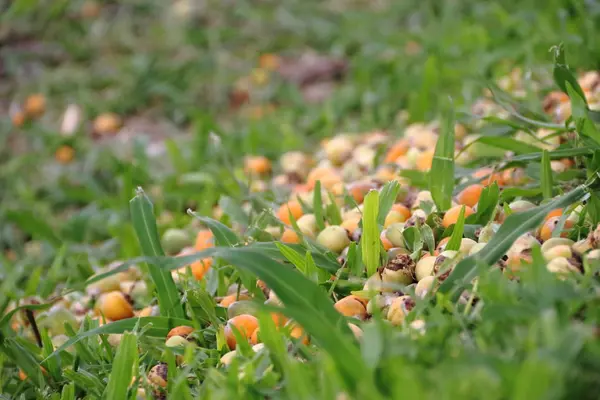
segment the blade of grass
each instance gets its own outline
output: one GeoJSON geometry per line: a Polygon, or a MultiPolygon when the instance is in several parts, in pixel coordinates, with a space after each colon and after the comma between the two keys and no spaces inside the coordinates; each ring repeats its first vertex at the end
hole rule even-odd
{"type": "MultiPolygon", "coordinates": [[[[138,188],[136,195],[130,202],[130,209],[132,221],[144,255],[151,257],[157,257],[165,255],[161,245],[159,236],[153,211],[153,205],[142,189],[138,188]]],[[[167,271],[163,270],[152,264],[147,264],[151,277],[156,288],[161,315],[182,318],[184,317],[184,312],[177,288],[171,274],[167,271]]]]}
{"type": "Polygon", "coordinates": [[[464,204],[461,208],[458,218],[453,230],[451,237],[446,246],[446,250],[451,250],[458,251],[460,248],[463,234],[465,218],[464,219],[465,211],[465,207],[464,204]]]}
{"type": "Polygon", "coordinates": [[[553,194],[553,183],[552,172],[549,155],[547,150],[542,151],[541,168],[541,186],[542,192],[544,199],[548,199],[552,198],[553,194]]]}
{"type": "Polygon", "coordinates": [[[240,240],[236,233],[232,231],[229,227],[220,222],[208,217],[201,216],[190,210],[188,210],[187,213],[200,221],[210,229],[214,236],[216,243],[220,246],[233,246],[241,241],[240,240]]]}
{"type": "Polygon", "coordinates": [[[400,184],[396,181],[391,181],[386,183],[380,191],[379,207],[379,211],[377,221],[379,225],[384,225],[385,219],[387,215],[396,201],[398,194],[400,190],[400,184]]]}
{"type": "Polygon", "coordinates": [[[429,187],[432,197],[440,211],[444,211],[451,207],[452,199],[452,195],[454,187],[454,149],[455,145],[454,130],[454,111],[450,109],[444,120],[444,124],[436,146],[431,168],[429,175],[429,187]]]}
{"type": "Polygon", "coordinates": [[[302,274],[306,276],[307,272],[305,260],[299,253],[284,244],[279,242],[275,242],[275,244],[283,256],[297,268],[302,274]]]}
{"type": "Polygon", "coordinates": [[[129,333],[124,333],[117,350],[115,358],[112,367],[105,393],[106,399],[122,399],[126,397],[131,380],[138,368],[138,363],[139,359],[137,345],[137,338],[135,334],[129,333]]]}
{"type": "Polygon", "coordinates": [[[325,229],[324,216],[323,204],[322,200],[321,187],[321,182],[317,179],[313,192],[313,213],[316,219],[317,226],[320,232],[325,229]]]}
{"type": "Polygon", "coordinates": [[[360,241],[362,253],[363,261],[366,267],[367,272],[367,276],[373,275],[379,266],[380,249],[379,228],[377,223],[377,219],[379,206],[379,192],[375,190],[371,190],[365,197],[364,202],[364,207],[362,221],[362,236],[360,241]]]}

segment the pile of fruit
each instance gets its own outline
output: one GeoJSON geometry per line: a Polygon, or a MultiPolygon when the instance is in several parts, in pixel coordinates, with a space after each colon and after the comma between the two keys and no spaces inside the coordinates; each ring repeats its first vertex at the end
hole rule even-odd
{"type": "MultiPolygon", "coordinates": [[[[311,279],[331,289],[335,309],[350,320],[349,327],[359,341],[365,325],[375,316],[416,334],[425,332],[428,320],[409,318],[416,299],[433,295],[462,260],[483,250],[508,217],[535,209],[542,198],[530,170],[512,161],[515,153],[479,140],[484,116],[508,116],[489,96],[472,106],[476,121],[453,124],[454,162],[462,172],[448,208],[440,209],[439,202],[427,187],[428,174],[435,174],[436,146],[442,135],[448,135],[441,121],[408,125],[400,137],[384,132],[370,132],[363,134],[339,134],[323,141],[315,153],[287,152],[275,165],[264,156],[248,156],[245,160],[244,173],[254,194],[277,193],[286,200],[261,213],[268,222],[253,230],[229,223],[249,246],[267,241],[281,242],[279,249],[314,250],[338,262],[340,268],[334,273],[318,268],[311,279]],[[379,226],[379,266],[373,274],[367,275],[356,254],[365,236],[365,200],[373,191],[394,192],[393,202],[384,207],[379,226]],[[484,157],[500,159],[486,167],[473,167],[484,157]],[[334,290],[343,282],[350,282],[351,290],[334,290]],[[485,202],[494,197],[491,207],[485,202]]],[[[490,268],[497,268],[510,279],[518,280],[519,272],[526,269],[538,252],[545,259],[548,270],[562,280],[595,269],[600,261],[600,225],[592,222],[599,210],[589,210],[588,196],[573,204],[550,210],[538,228],[523,233],[490,268]]],[[[55,300],[51,308],[35,313],[35,323],[51,332],[53,346],[58,347],[69,341],[69,331],[75,330],[85,321],[93,321],[97,326],[129,318],[158,316],[159,310],[141,267],[131,266],[91,284],[83,291],[69,293],[55,300]]],[[[263,351],[256,302],[264,302],[272,310],[283,305],[276,293],[260,280],[254,282],[257,287],[245,287],[234,273],[218,277],[227,290],[212,290],[219,314],[226,322],[214,331],[222,365],[226,367],[236,359],[239,347],[250,343],[255,352],[263,351]]],[[[162,245],[168,256],[187,256],[216,246],[215,236],[209,228],[193,223],[188,227],[163,229],[162,245]]],[[[572,130],[540,128],[533,131],[519,130],[511,138],[520,144],[552,152],[576,140],[572,130]]],[[[180,288],[187,287],[192,279],[206,287],[220,261],[205,257],[185,267],[173,270],[171,275],[180,288]]],[[[193,348],[207,343],[192,326],[176,326],[164,339],[169,348],[193,348]]],[[[563,92],[551,92],[543,100],[543,109],[558,124],[563,124],[571,114],[571,101],[563,92]]],[[[283,312],[270,311],[274,325],[292,341],[311,346],[311,336],[295,321],[287,318],[283,312]]],[[[167,364],[160,363],[152,368],[137,393],[143,398],[145,386],[161,399],[167,384],[167,364]]],[[[600,105],[600,74],[592,72],[580,75],[579,82],[591,110],[600,105]]],[[[552,174],[556,176],[582,167],[581,157],[554,158],[548,161],[552,174]]],[[[25,313],[15,313],[11,324],[15,331],[36,341],[36,335],[25,313]]],[[[501,81],[502,88],[517,93],[523,88],[518,71],[501,81]]],[[[40,114],[44,102],[36,97],[26,104],[27,115],[40,114]]],[[[475,291],[464,290],[457,300],[466,305],[477,301],[475,291]]],[[[225,222],[225,211],[216,206],[213,218],[225,222]]],[[[121,261],[115,261],[96,273],[105,273],[120,265],[121,261]]],[[[121,334],[109,334],[108,343],[118,345],[121,334]]],[[[181,365],[185,364],[184,354],[176,358],[181,365]]],[[[296,263],[282,251],[288,262],[296,263]]],[[[45,299],[29,299],[42,304],[45,299]]]]}

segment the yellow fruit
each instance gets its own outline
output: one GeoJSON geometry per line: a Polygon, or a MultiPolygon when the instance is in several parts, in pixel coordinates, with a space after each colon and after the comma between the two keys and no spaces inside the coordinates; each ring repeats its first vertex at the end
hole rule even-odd
{"type": "Polygon", "coordinates": [[[29,117],[34,118],[41,116],[45,112],[46,106],[46,100],[43,94],[33,94],[28,97],[25,102],[24,107],[25,114],[29,117]]]}
{"type": "Polygon", "coordinates": [[[119,291],[113,291],[104,294],[99,298],[97,308],[99,312],[107,318],[114,321],[129,318],[134,316],[133,307],[123,293],[119,291]]]}
{"type": "Polygon", "coordinates": [[[474,212],[472,208],[468,206],[456,206],[449,209],[444,215],[442,223],[444,227],[448,227],[456,223],[459,217],[462,207],[465,207],[464,217],[465,219],[469,216],[473,214],[474,212]]]}
{"type": "Polygon", "coordinates": [[[225,329],[225,337],[228,345],[231,350],[235,349],[237,344],[235,335],[234,334],[233,328],[237,329],[240,334],[247,339],[251,338],[254,332],[258,327],[258,321],[255,317],[248,314],[243,314],[232,318],[228,320],[225,329]]]}
{"type": "Polygon", "coordinates": [[[75,154],[75,150],[70,146],[66,145],[62,145],[56,150],[55,154],[55,158],[59,163],[63,164],[67,164],[71,162],[74,158],[75,154]]]}
{"type": "Polygon", "coordinates": [[[334,306],[337,311],[343,315],[349,317],[354,317],[360,319],[364,319],[367,315],[366,305],[361,299],[354,295],[350,295],[337,301],[334,306]]]}
{"type": "Polygon", "coordinates": [[[122,124],[121,118],[117,115],[113,113],[105,113],[100,115],[94,120],[93,127],[95,133],[102,136],[107,135],[112,135],[116,134],[119,130],[122,124]]]}

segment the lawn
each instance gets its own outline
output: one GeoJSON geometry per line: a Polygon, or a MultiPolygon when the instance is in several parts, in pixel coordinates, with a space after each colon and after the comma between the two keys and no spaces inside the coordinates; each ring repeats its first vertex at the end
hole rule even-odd
{"type": "Polygon", "coordinates": [[[595,1],[472,1],[313,0],[299,1],[17,0],[0,4],[0,399],[395,399],[597,399],[600,382],[600,76],[600,5],[595,1]]]}

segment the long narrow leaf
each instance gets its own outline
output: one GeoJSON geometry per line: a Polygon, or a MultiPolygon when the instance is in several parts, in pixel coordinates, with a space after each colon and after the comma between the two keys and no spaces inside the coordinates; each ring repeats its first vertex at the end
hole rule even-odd
{"type": "Polygon", "coordinates": [[[549,155],[547,150],[544,150],[542,154],[541,165],[541,185],[542,193],[545,199],[548,199],[552,198],[553,192],[553,183],[552,172],[549,155]]]}
{"type": "Polygon", "coordinates": [[[440,211],[444,211],[451,207],[452,199],[452,194],[454,187],[454,149],[455,145],[454,128],[454,111],[450,110],[444,121],[444,125],[436,146],[431,169],[429,176],[429,187],[432,197],[440,211]]]}
{"type": "Polygon", "coordinates": [[[386,217],[389,212],[396,201],[398,194],[400,190],[400,184],[396,180],[388,182],[384,185],[380,192],[379,207],[379,211],[377,221],[379,225],[383,225],[386,217]]]}
{"type": "Polygon", "coordinates": [[[463,235],[464,225],[465,219],[464,214],[465,216],[465,206],[462,206],[456,223],[453,230],[451,237],[446,246],[446,250],[452,250],[457,251],[460,247],[463,235]]]}
{"type": "MultiPolygon", "coordinates": [[[[130,202],[130,209],[133,224],[144,255],[152,257],[157,257],[165,255],[161,245],[159,236],[153,211],[153,205],[140,187],[135,196],[130,202]]],[[[151,277],[156,287],[157,294],[161,315],[183,318],[185,314],[180,299],[179,293],[171,274],[167,271],[163,270],[150,263],[148,267],[151,277]]]]}
{"type": "Polygon", "coordinates": [[[188,214],[192,216],[200,221],[210,229],[214,236],[216,243],[221,246],[233,246],[238,243],[240,240],[236,233],[232,231],[229,227],[220,222],[208,217],[201,216],[190,210],[188,210],[188,214]]]}
{"type": "Polygon", "coordinates": [[[139,358],[137,348],[137,338],[135,334],[129,333],[125,333],[122,338],[116,353],[106,390],[105,395],[107,399],[125,399],[127,394],[128,388],[134,375],[135,371],[137,371],[139,358]]]}
{"type": "Polygon", "coordinates": [[[361,240],[360,239],[363,261],[367,270],[367,275],[369,276],[373,275],[379,266],[380,249],[379,228],[377,223],[377,219],[379,206],[379,193],[375,190],[371,190],[365,197],[364,202],[364,206],[362,222],[362,228],[363,230],[361,240]]]}

